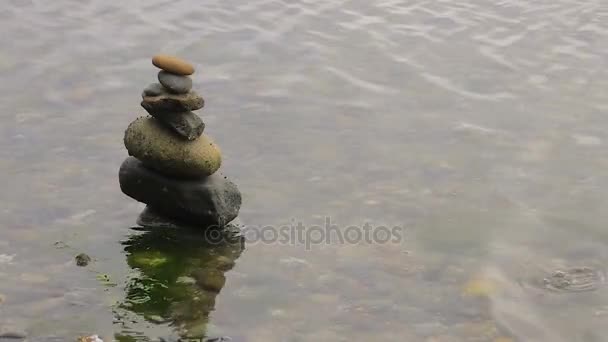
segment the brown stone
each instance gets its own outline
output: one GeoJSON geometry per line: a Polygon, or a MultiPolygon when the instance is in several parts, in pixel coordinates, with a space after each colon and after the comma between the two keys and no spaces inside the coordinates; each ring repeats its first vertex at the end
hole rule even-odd
{"type": "Polygon", "coordinates": [[[177,57],[168,55],[159,54],[153,57],[152,61],[153,65],[161,69],[174,74],[187,76],[188,75],[192,75],[195,71],[193,65],[177,57]]]}
{"type": "Polygon", "coordinates": [[[124,142],[129,154],[140,160],[147,166],[164,174],[179,178],[199,178],[208,176],[216,172],[221,167],[221,152],[218,146],[214,144],[210,138],[203,134],[197,139],[193,141],[189,141],[176,137],[172,131],[155,118],[147,117],[137,119],[130,124],[125,132],[124,142]]]}

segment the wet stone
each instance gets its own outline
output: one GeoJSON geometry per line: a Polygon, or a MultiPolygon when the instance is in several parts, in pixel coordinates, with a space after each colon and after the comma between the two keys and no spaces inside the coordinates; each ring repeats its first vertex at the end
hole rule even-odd
{"type": "Polygon", "coordinates": [[[75,257],[76,265],[82,267],[84,267],[88,265],[91,261],[92,260],[91,257],[84,253],[80,253],[82,254],[79,254],[75,257]]]}
{"type": "Polygon", "coordinates": [[[11,341],[15,341],[22,340],[27,338],[27,334],[25,330],[21,327],[16,325],[11,322],[6,322],[4,323],[0,322],[0,341],[8,340],[11,341]]]}
{"type": "Polygon", "coordinates": [[[148,206],[147,205],[139,216],[136,223],[142,227],[151,228],[157,228],[174,229],[182,227],[181,224],[154,211],[153,209],[148,206]]]}
{"type": "Polygon", "coordinates": [[[14,330],[8,330],[4,332],[0,332],[0,340],[6,340],[4,339],[15,340],[21,340],[26,339],[27,335],[24,331],[14,330]]]}
{"type": "Polygon", "coordinates": [[[172,93],[181,94],[188,93],[192,88],[192,79],[187,76],[178,75],[170,73],[166,71],[160,71],[158,74],[158,79],[160,83],[172,93]]]}
{"type": "Polygon", "coordinates": [[[201,136],[206,126],[199,116],[194,113],[189,111],[189,112],[174,113],[172,112],[154,112],[150,114],[161,122],[165,126],[171,129],[175,133],[181,137],[191,141],[195,140],[201,136]]]}
{"type": "Polygon", "coordinates": [[[241,204],[241,195],[236,185],[219,173],[215,173],[205,178],[188,180],[168,177],[147,168],[137,158],[129,157],[122,164],[119,173],[119,181],[123,193],[138,201],[148,204],[156,212],[172,219],[202,228],[213,226],[224,226],[237,217],[241,204]]]}

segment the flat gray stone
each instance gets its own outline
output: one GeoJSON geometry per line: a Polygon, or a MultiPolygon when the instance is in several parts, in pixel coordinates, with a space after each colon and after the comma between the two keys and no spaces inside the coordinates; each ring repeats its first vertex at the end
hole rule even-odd
{"type": "MultiPolygon", "coordinates": [[[[199,110],[204,107],[204,98],[194,91],[190,91],[184,94],[173,94],[163,87],[161,95],[148,95],[145,93],[142,94],[142,99],[141,106],[151,114],[161,112],[182,112],[199,110]]],[[[155,92],[157,89],[153,89],[155,92]]]]}
{"type": "Polygon", "coordinates": [[[168,89],[171,93],[181,94],[188,93],[192,88],[192,79],[188,76],[179,75],[173,74],[163,70],[158,73],[158,79],[161,85],[168,89]]]}
{"type": "Polygon", "coordinates": [[[154,83],[149,85],[143,90],[142,97],[151,96],[158,96],[162,94],[166,91],[161,84],[157,83],[154,83]]]}
{"type": "Polygon", "coordinates": [[[183,180],[168,177],[145,167],[143,163],[134,157],[128,157],[122,164],[119,171],[119,181],[122,192],[133,199],[148,205],[160,214],[201,228],[213,226],[223,227],[237,217],[242,201],[240,192],[235,184],[219,173],[215,173],[210,176],[201,179],[183,180]]]}
{"type": "Polygon", "coordinates": [[[155,112],[151,114],[165,126],[169,128],[180,136],[190,141],[195,140],[200,137],[204,130],[205,124],[199,116],[192,112],[183,112],[179,113],[165,112],[155,112]]]}

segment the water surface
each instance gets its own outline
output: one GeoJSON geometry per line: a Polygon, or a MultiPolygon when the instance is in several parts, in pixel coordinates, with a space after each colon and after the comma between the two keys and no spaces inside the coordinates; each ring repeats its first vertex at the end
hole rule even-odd
{"type": "Polygon", "coordinates": [[[608,296],[606,285],[575,293],[546,290],[541,281],[556,270],[587,266],[605,273],[608,259],[608,188],[606,147],[608,123],[608,5],[602,0],[475,1],[335,0],[232,0],[128,1],[5,1],[0,12],[0,94],[0,203],[0,329],[22,330],[32,341],[73,340],[77,335],[98,333],[109,341],[114,334],[153,339],[186,326],[210,336],[229,336],[238,341],[601,341],[605,340],[608,296]],[[121,138],[128,123],[145,112],[139,106],[141,90],[157,77],[149,59],[158,52],[176,54],[196,63],[195,87],[205,98],[206,132],[218,143],[224,154],[223,172],[238,184],[245,198],[238,223],[252,228],[301,222],[307,226],[324,223],[327,216],[341,228],[365,224],[407,227],[403,244],[325,244],[308,249],[300,245],[250,243],[243,248],[165,245],[155,235],[131,229],[143,206],[120,193],[116,171],[126,154],[121,138]],[[210,267],[219,255],[234,260],[219,294],[207,298],[191,280],[191,272],[210,267]],[[95,259],[89,267],[77,268],[72,258],[83,251],[95,259]]]}

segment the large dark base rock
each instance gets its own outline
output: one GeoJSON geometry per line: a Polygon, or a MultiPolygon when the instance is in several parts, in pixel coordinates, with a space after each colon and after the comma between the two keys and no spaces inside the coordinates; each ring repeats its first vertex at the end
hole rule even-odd
{"type": "Polygon", "coordinates": [[[137,225],[141,226],[145,228],[159,228],[170,229],[189,228],[193,228],[189,225],[164,216],[156,212],[155,210],[148,206],[147,205],[143,211],[140,214],[136,221],[137,225]]]}
{"type": "Polygon", "coordinates": [[[119,179],[121,190],[130,197],[151,207],[159,214],[196,227],[223,226],[235,219],[238,215],[241,204],[241,195],[236,185],[225,177],[217,173],[199,180],[186,180],[171,178],[146,168],[141,161],[133,157],[128,157],[122,164],[119,171],[119,179]]]}

